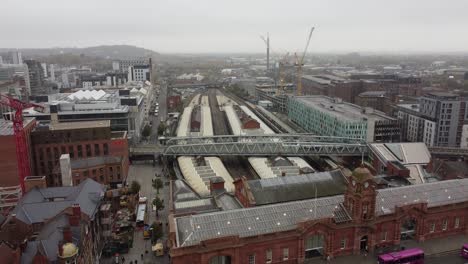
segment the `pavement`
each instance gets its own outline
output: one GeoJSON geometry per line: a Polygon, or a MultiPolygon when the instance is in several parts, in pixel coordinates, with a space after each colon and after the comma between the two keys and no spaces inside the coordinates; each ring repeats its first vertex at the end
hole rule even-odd
{"type": "MultiPolygon", "coordinates": [[[[402,241],[401,246],[408,248],[420,248],[424,250],[425,254],[425,264],[463,264],[468,263],[468,260],[459,256],[460,250],[462,245],[468,242],[468,235],[457,235],[444,238],[438,238],[429,240],[422,242],[418,242],[411,240],[402,241]]],[[[330,263],[335,264],[373,264],[377,263],[378,254],[370,254],[366,256],[361,255],[351,256],[340,256],[332,259],[330,263]]],[[[328,263],[322,259],[314,259],[305,263],[315,264],[328,263]]]]}

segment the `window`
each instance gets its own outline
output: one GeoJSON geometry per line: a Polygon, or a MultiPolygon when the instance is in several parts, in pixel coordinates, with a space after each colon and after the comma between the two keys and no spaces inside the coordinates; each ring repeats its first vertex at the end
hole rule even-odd
{"type": "Polygon", "coordinates": [[[78,157],[81,157],[79,158],[83,157],[83,152],[82,145],[78,145],[77,147],[78,157]]]}
{"type": "Polygon", "coordinates": [[[288,260],[289,258],[289,248],[283,248],[283,260],[288,260]]]}
{"type": "Polygon", "coordinates": [[[74,158],[74,150],[73,146],[69,146],[68,148],[69,150],[70,158],[74,158]]]}
{"type": "Polygon", "coordinates": [[[65,146],[61,146],[61,154],[66,154],[66,150],[65,146]]]}
{"type": "Polygon", "coordinates": [[[100,175],[100,180],[102,184],[104,181],[104,176],[102,175],[100,175]]]}
{"type": "Polygon", "coordinates": [[[341,249],[345,249],[346,248],[346,244],[347,240],[344,238],[345,239],[341,239],[340,243],[340,247],[341,249]]]}
{"type": "Polygon", "coordinates": [[[457,217],[456,219],[455,217],[454,228],[458,228],[459,227],[459,223],[460,221],[458,220],[461,220],[457,217]]]}
{"type": "Polygon", "coordinates": [[[433,223],[435,222],[431,223],[430,232],[431,233],[433,233],[435,230],[435,223],[433,223]]]}
{"type": "Polygon", "coordinates": [[[252,254],[248,256],[248,264],[255,264],[256,263],[255,260],[255,254],[252,254]]]}
{"type": "Polygon", "coordinates": [[[382,241],[386,241],[387,239],[387,231],[383,231],[385,232],[382,232],[382,241]]]}
{"type": "Polygon", "coordinates": [[[445,230],[443,231],[447,230],[447,223],[448,225],[447,221],[448,223],[447,219],[444,219],[442,225],[442,230],[445,230]]]}
{"type": "Polygon", "coordinates": [[[83,171],[83,175],[87,177],[88,175],[88,171],[83,171]]]}
{"type": "Polygon", "coordinates": [[[100,154],[100,149],[99,144],[94,144],[94,148],[95,156],[99,156],[100,154]]]}
{"type": "Polygon", "coordinates": [[[92,155],[91,148],[90,144],[86,144],[86,153],[87,157],[91,157],[92,155]]]}
{"type": "Polygon", "coordinates": [[[272,261],[272,249],[267,249],[266,252],[266,263],[271,263],[272,261]]]}
{"type": "Polygon", "coordinates": [[[108,145],[109,144],[105,143],[103,145],[103,151],[104,155],[108,155],[108,145]]]}

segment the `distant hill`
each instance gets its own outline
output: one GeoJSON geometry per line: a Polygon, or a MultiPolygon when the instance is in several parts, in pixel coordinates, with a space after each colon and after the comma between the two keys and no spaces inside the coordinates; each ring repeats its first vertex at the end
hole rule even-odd
{"type": "MultiPolygon", "coordinates": [[[[22,52],[23,59],[34,58],[46,57],[51,55],[70,54],[74,55],[107,59],[113,60],[114,59],[125,59],[141,57],[156,57],[160,54],[154,51],[134,46],[128,45],[104,45],[100,46],[81,48],[56,48],[34,49],[17,49],[22,52]]],[[[5,53],[12,50],[17,50],[15,49],[1,48],[0,53],[5,53]]]]}

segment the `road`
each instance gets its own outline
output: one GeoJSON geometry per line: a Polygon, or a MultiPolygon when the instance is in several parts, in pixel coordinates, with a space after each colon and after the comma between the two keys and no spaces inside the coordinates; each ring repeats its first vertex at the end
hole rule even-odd
{"type": "Polygon", "coordinates": [[[158,137],[157,133],[158,131],[158,127],[161,121],[161,118],[166,121],[167,113],[167,84],[166,82],[162,82],[160,86],[160,94],[159,94],[157,102],[159,103],[159,115],[157,116],[154,115],[154,110],[150,115],[151,120],[152,124],[152,134],[150,138],[150,142],[154,144],[154,143],[158,143],[158,137]]]}
{"type": "MultiPolygon", "coordinates": [[[[156,213],[152,209],[151,202],[156,195],[156,191],[152,188],[152,181],[155,177],[155,173],[162,175],[162,171],[163,167],[159,163],[154,167],[149,164],[130,165],[129,174],[127,180],[130,184],[134,180],[140,183],[141,186],[140,195],[148,198],[148,202],[149,224],[156,220],[156,213]]],[[[135,230],[133,246],[127,254],[123,254],[126,263],[137,260],[140,264],[147,263],[167,264],[170,263],[167,253],[164,257],[156,257],[151,254],[151,241],[143,239],[143,231],[135,230]],[[141,261],[141,254],[144,254],[144,262],[141,261]]],[[[164,236],[163,241],[167,240],[168,228],[166,225],[169,205],[169,186],[167,185],[168,179],[165,177],[161,177],[164,183],[164,187],[160,191],[159,197],[164,200],[165,208],[159,212],[159,218],[163,223],[164,236]]],[[[100,263],[109,264],[115,264],[112,258],[103,258],[100,263]]]]}

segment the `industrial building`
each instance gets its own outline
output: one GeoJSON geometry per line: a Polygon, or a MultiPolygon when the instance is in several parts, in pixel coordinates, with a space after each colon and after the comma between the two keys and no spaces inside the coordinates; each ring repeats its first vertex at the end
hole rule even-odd
{"type": "Polygon", "coordinates": [[[347,179],[345,194],[319,198],[279,203],[270,205],[177,217],[170,221],[171,262],[175,264],[182,263],[272,263],[276,262],[295,263],[302,263],[321,256],[356,255],[365,250],[378,254],[382,248],[399,244],[404,239],[420,241],[466,233],[466,211],[468,207],[468,198],[466,194],[468,179],[446,181],[387,189],[377,190],[372,174],[365,168],[359,167],[347,179]]]}
{"type": "Polygon", "coordinates": [[[128,143],[126,131],[116,132],[111,131],[109,119],[105,121],[69,122],[63,122],[39,123],[35,129],[31,134],[31,139],[34,151],[34,159],[36,171],[36,175],[45,175],[46,176],[48,186],[63,186],[62,177],[64,176],[60,169],[60,159],[63,154],[68,154],[72,164],[72,168],[75,174],[71,175],[72,181],[76,183],[82,181],[86,178],[91,178],[106,184],[125,181],[129,166],[128,157],[128,143]],[[106,161],[106,157],[114,157],[119,159],[118,163],[113,159],[109,162],[106,161]],[[101,157],[105,160],[94,160],[89,158],[101,157]],[[104,167],[109,170],[104,172],[104,167]],[[113,175],[112,180],[109,175],[113,175]],[[115,165],[116,162],[121,165],[115,165]],[[108,175],[109,178],[103,178],[108,175]]]}
{"type": "Polygon", "coordinates": [[[359,106],[345,102],[340,98],[332,98],[324,96],[302,96],[298,97],[289,97],[288,102],[288,117],[294,122],[310,133],[318,135],[361,139],[367,142],[400,142],[400,127],[399,120],[371,108],[363,108],[359,106]]]}
{"type": "Polygon", "coordinates": [[[419,98],[419,103],[411,104],[403,104],[397,105],[397,116],[401,121],[403,129],[403,134],[404,140],[415,142],[423,142],[430,146],[461,147],[468,148],[468,99],[451,93],[443,92],[430,92],[419,98]]]}

